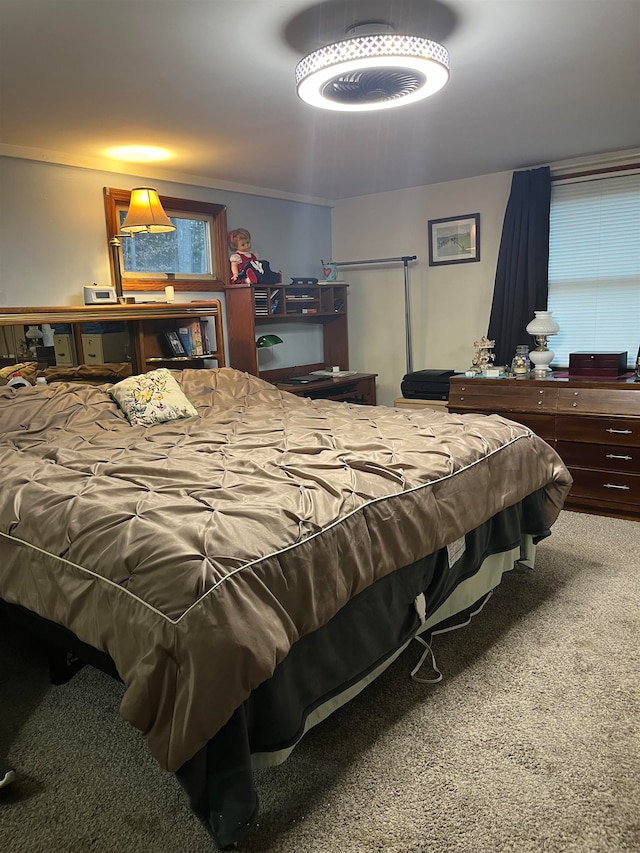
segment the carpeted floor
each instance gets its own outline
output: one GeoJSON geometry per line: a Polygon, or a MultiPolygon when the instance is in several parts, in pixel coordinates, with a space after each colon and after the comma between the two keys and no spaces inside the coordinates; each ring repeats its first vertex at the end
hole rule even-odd
{"type": "MultiPolygon", "coordinates": [[[[422,649],[414,643],[374,685],[310,734],[282,767],[256,773],[262,812],[242,850],[254,853],[468,853],[621,853],[640,850],[640,523],[562,512],[551,538],[540,544],[534,572],[509,574],[471,626],[436,638],[433,647],[445,680],[434,686],[413,683],[408,676],[422,649]]],[[[175,778],[161,771],[147,753],[142,737],[117,716],[122,685],[86,666],[67,686],[51,687],[40,651],[0,631],[0,752],[16,766],[19,780],[0,792],[0,852],[5,853],[214,853],[213,843],[193,815],[175,778]]]]}

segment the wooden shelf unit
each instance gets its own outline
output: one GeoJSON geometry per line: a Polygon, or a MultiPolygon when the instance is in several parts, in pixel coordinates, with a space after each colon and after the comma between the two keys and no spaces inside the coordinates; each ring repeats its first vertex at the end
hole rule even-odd
{"type": "Polygon", "coordinates": [[[76,365],[87,363],[83,349],[82,324],[101,322],[125,322],[129,340],[131,367],[133,374],[143,373],[161,366],[177,369],[188,367],[202,367],[205,359],[215,359],[219,367],[225,365],[223,325],[220,299],[184,303],[148,303],[88,306],[36,307],[17,307],[5,308],[0,315],[0,326],[17,326],[49,324],[71,324],[73,331],[76,365]],[[167,357],[162,348],[161,340],[163,331],[176,330],[181,319],[213,319],[215,332],[215,350],[203,356],[175,358],[167,357]]]}
{"type": "Polygon", "coordinates": [[[330,365],[338,365],[343,369],[348,369],[347,283],[342,282],[318,282],[317,284],[231,285],[225,289],[230,361],[233,367],[258,375],[258,362],[255,341],[259,333],[258,327],[263,324],[277,324],[298,323],[321,324],[323,328],[323,362],[297,366],[288,370],[261,371],[260,376],[270,381],[280,381],[289,376],[306,373],[330,365]]]}
{"type": "Polygon", "coordinates": [[[640,520],[640,384],[632,379],[588,380],[553,378],[547,380],[470,378],[454,375],[450,380],[449,411],[453,413],[477,412],[487,414],[498,414],[527,426],[555,448],[569,469],[574,482],[565,504],[566,508],[610,516],[640,520]]]}

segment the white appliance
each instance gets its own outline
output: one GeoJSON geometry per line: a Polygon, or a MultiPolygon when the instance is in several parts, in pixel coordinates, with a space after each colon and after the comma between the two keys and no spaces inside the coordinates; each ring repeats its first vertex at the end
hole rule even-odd
{"type": "Polygon", "coordinates": [[[84,305],[101,304],[117,304],[117,299],[114,286],[99,286],[95,284],[83,287],[84,295],[84,305]]]}

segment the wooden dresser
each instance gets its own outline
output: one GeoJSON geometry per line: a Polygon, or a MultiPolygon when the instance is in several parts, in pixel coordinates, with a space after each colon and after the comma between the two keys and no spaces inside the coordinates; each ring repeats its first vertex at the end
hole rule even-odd
{"type": "Polygon", "coordinates": [[[526,425],[556,448],[572,475],[574,482],[566,502],[567,508],[611,516],[640,520],[640,383],[632,379],[612,380],[575,380],[554,377],[548,380],[471,378],[455,375],[450,381],[449,411],[453,413],[475,412],[501,415],[526,425]]]}

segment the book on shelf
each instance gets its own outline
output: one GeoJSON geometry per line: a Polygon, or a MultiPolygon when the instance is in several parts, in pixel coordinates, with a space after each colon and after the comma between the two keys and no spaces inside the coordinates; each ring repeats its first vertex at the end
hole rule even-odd
{"type": "Polygon", "coordinates": [[[188,356],[202,356],[205,351],[203,341],[201,319],[194,319],[184,323],[178,327],[177,332],[181,342],[188,356]]]}
{"type": "Polygon", "coordinates": [[[279,300],[280,288],[276,288],[269,291],[260,289],[254,291],[254,309],[256,316],[266,316],[277,312],[279,305],[279,300]]]}
{"type": "Polygon", "coordinates": [[[212,350],[210,336],[209,322],[205,319],[200,320],[202,342],[203,350],[203,354],[210,353],[212,350]]]}
{"type": "Polygon", "coordinates": [[[191,340],[190,333],[188,327],[184,326],[179,326],[177,329],[177,334],[187,356],[191,356],[191,340]]]}

